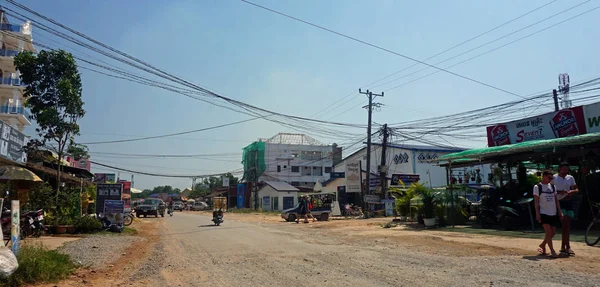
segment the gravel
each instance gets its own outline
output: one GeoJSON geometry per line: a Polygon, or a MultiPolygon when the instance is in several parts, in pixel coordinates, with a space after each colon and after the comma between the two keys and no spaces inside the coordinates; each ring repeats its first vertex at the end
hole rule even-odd
{"type": "Polygon", "coordinates": [[[77,264],[84,267],[90,267],[96,269],[104,268],[117,259],[122,256],[126,249],[135,241],[140,238],[136,236],[125,236],[111,235],[95,234],[72,242],[67,243],[58,249],[59,252],[69,255],[73,260],[77,264]]]}

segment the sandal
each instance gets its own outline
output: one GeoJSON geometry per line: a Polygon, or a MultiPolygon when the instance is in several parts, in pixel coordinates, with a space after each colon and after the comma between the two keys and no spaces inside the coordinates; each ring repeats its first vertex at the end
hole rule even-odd
{"type": "Polygon", "coordinates": [[[537,250],[539,253],[539,255],[544,255],[544,256],[548,254],[544,251],[546,250],[540,247],[539,246],[537,250]]]}
{"type": "Polygon", "coordinates": [[[571,249],[570,248],[566,250],[566,253],[570,256],[574,256],[575,254],[575,252],[571,249]]]}
{"type": "Polygon", "coordinates": [[[552,252],[551,257],[552,258],[559,258],[559,256],[556,252],[552,252]]]}

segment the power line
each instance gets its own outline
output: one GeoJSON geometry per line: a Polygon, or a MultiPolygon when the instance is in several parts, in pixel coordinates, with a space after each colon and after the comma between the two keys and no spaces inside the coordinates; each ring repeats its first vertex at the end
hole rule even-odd
{"type": "Polygon", "coordinates": [[[97,165],[115,170],[127,172],[135,174],[143,175],[160,177],[179,178],[198,178],[215,176],[219,176],[226,175],[228,172],[212,174],[196,175],[185,175],[165,174],[153,173],[149,172],[139,171],[123,168],[118,167],[101,163],[94,161],[89,161],[95,165],[97,165]]]}
{"type": "Polygon", "coordinates": [[[243,2],[257,7],[303,23],[314,27],[337,35],[360,43],[395,55],[427,66],[467,80],[505,93],[522,98],[524,97],[517,94],[509,91],[471,78],[427,63],[405,55],[382,47],[359,39],[318,25],[278,11],[260,5],[246,0],[240,0],[243,2]]]}

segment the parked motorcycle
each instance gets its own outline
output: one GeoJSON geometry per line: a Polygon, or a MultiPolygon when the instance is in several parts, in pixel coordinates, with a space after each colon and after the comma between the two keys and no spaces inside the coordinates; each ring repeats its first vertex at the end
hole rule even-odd
{"type": "Polygon", "coordinates": [[[42,209],[35,211],[28,211],[22,214],[21,236],[23,238],[30,236],[37,238],[41,236],[43,232],[47,231],[47,229],[43,223],[44,217],[44,213],[42,209]]]}
{"type": "Polygon", "coordinates": [[[363,216],[362,208],[360,206],[352,204],[346,204],[345,207],[345,211],[344,209],[345,216],[363,216]]]}

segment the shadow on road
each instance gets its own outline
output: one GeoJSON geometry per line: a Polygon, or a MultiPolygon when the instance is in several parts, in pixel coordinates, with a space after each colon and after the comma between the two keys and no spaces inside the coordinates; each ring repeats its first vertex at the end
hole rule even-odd
{"type": "Polygon", "coordinates": [[[524,256],[521,258],[532,261],[548,260],[552,260],[568,258],[569,257],[562,256],[562,255],[557,258],[545,255],[536,255],[532,256],[524,256]]]}
{"type": "Polygon", "coordinates": [[[213,224],[207,224],[209,225],[205,225],[197,226],[201,228],[210,227],[219,227],[221,226],[217,226],[213,224]]]}

